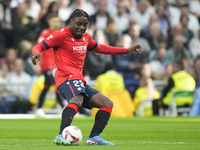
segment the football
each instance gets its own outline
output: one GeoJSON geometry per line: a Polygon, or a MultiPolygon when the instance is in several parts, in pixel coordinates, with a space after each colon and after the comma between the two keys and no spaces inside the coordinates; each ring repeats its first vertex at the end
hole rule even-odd
{"type": "Polygon", "coordinates": [[[72,145],[76,145],[76,146],[80,144],[83,138],[82,132],[81,131],[78,127],[74,126],[69,126],[65,128],[62,133],[63,138],[64,138],[69,141],[70,141],[72,145]]]}

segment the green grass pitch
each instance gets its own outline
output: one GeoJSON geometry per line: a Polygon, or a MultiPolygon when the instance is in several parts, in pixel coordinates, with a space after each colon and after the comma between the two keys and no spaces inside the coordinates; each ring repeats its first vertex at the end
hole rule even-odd
{"type": "Polygon", "coordinates": [[[86,118],[74,118],[72,124],[78,127],[82,130],[83,134],[83,139],[82,143],[78,146],[56,146],[52,141],[59,131],[60,119],[0,119],[0,150],[62,150],[66,149],[75,150],[200,150],[200,118],[162,118],[158,117],[146,118],[111,118],[107,126],[101,136],[116,144],[113,146],[85,146],[84,143],[85,140],[89,134],[94,122],[94,118],[90,117],[86,118]]]}

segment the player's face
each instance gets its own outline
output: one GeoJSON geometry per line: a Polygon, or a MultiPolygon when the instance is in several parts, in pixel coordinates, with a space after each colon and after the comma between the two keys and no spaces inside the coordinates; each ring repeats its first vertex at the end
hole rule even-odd
{"type": "Polygon", "coordinates": [[[61,24],[61,22],[59,18],[60,17],[54,17],[50,19],[48,23],[49,23],[49,26],[50,28],[53,32],[59,28],[61,24]]]}
{"type": "Polygon", "coordinates": [[[70,20],[71,27],[71,31],[74,36],[79,39],[82,38],[82,37],[86,30],[89,22],[88,23],[88,19],[85,17],[76,17],[78,18],[74,18],[70,20]]]}

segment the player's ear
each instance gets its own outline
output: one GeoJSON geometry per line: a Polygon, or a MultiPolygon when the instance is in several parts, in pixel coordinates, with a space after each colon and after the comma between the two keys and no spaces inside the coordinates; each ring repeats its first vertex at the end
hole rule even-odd
{"type": "Polygon", "coordinates": [[[70,19],[70,24],[73,24],[73,19],[70,19]]]}

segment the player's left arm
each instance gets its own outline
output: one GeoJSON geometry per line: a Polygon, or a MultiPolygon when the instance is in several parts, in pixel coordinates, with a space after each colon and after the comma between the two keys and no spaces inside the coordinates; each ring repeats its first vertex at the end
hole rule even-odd
{"type": "Polygon", "coordinates": [[[139,44],[137,44],[130,47],[128,49],[126,48],[115,47],[109,46],[102,44],[98,44],[98,45],[93,51],[97,53],[106,54],[110,54],[114,55],[121,54],[130,54],[134,52],[136,52],[140,54],[143,54],[140,52],[142,48],[143,47],[139,44]]]}
{"type": "Polygon", "coordinates": [[[143,47],[139,44],[137,44],[132,46],[128,48],[123,48],[110,46],[102,44],[98,44],[97,42],[92,39],[91,39],[88,45],[88,50],[92,50],[97,53],[104,54],[110,54],[114,55],[121,54],[130,54],[134,52],[136,52],[140,54],[143,54],[140,52],[142,48],[143,47]],[[93,47],[91,46],[92,44],[93,46],[93,47]]]}

